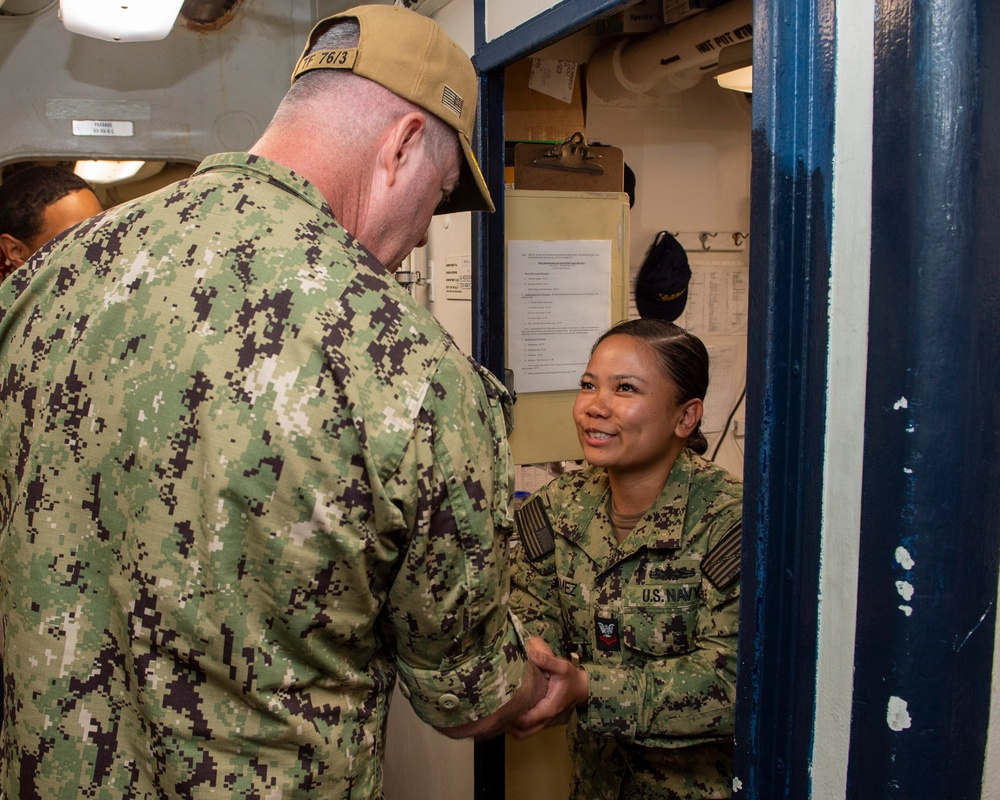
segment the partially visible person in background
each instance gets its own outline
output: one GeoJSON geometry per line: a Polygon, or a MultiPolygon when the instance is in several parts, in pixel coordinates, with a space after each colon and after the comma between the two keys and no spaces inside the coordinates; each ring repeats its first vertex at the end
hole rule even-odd
{"type": "Polygon", "coordinates": [[[556,478],[526,501],[516,514],[520,543],[512,576],[511,606],[532,638],[535,663],[550,676],[547,696],[509,731],[520,739],[572,716],[569,732],[573,769],[572,800],[700,800],[731,798],[742,502],[742,482],[702,456],[708,446],[700,426],[709,377],[709,357],[703,342],[678,326],[659,319],[637,319],[612,327],[595,344],[572,412],[588,467],[556,478]]]}
{"type": "Polygon", "coordinates": [[[4,280],[19,267],[40,247],[58,234],[104,210],[90,183],[65,168],[53,166],[32,166],[18,171],[0,184],[0,281],[4,280]]]}

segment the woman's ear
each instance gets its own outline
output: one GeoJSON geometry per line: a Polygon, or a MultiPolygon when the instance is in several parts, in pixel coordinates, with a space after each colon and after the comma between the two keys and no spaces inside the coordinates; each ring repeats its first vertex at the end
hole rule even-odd
{"type": "Polygon", "coordinates": [[[0,255],[7,262],[16,268],[21,266],[30,257],[31,252],[25,243],[10,234],[4,233],[0,235],[0,255]]]}
{"type": "Polygon", "coordinates": [[[694,432],[702,418],[704,413],[704,408],[703,401],[698,398],[693,398],[684,404],[682,412],[675,429],[675,434],[681,438],[686,438],[694,432]]]}

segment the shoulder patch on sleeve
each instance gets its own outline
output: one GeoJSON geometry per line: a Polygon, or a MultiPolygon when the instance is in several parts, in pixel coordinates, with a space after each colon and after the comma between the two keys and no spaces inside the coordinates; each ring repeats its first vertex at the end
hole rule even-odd
{"type": "Polygon", "coordinates": [[[717,590],[723,591],[738,579],[740,574],[742,524],[737,524],[720,539],[702,561],[701,568],[703,574],[717,590]]]}
{"type": "Polygon", "coordinates": [[[554,552],[554,535],[545,512],[543,503],[540,497],[534,497],[523,504],[515,513],[515,527],[529,561],[534,562],[554,552]]]}

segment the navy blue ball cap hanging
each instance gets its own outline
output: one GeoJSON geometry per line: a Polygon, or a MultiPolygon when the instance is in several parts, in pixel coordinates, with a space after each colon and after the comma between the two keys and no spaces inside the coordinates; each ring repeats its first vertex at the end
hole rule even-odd
{"type": "Polygon", "coordinates": [[[659,231],[645,257],[636,282],[635,295],[637,309],[641,317],[673,322],[683,313],[687,300],[691,271],[685,250],[668,231],[659,231]]]}

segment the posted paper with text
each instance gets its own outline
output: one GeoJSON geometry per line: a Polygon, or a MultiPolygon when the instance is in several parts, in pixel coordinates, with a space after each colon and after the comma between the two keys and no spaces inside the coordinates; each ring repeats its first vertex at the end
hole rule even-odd
{"type": "Polygon", "coordinates": [[[589,360],[589,352],[594,340],[611,325],[611,240],[533,241],[508,241],[508,367],[513,370],[515,392],[531,392],[573,390],[579,388],[579,380],[589,360]]]}

